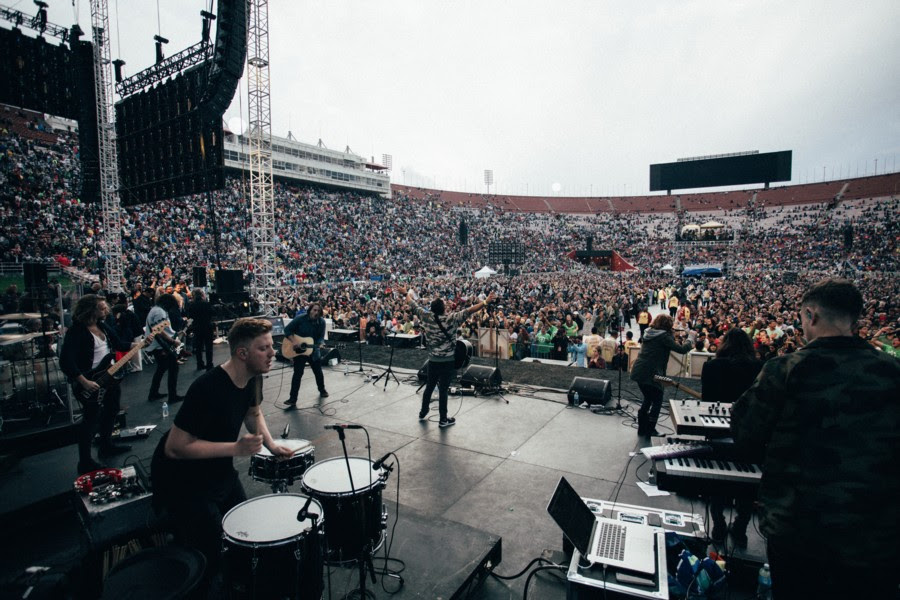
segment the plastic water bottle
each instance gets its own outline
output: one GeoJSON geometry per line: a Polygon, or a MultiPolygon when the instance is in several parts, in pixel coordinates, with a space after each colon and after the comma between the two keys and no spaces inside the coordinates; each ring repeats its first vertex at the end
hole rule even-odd
{"type": "Polygon", "coordinates": [[[163,400],[162,407],[162,417],[164,418],[168,418],[169,416],[169,406],[167,402],[163,400]]]}
{"type": "Polygon", "coordinates": [[[345,363],[344,374],[344,376],[348,376],[349,374],[349,364],[345,363]]]}
{"type": "Polygon", "coordinates": [[[765,563],[759,570],[758,577],[757,598],[760,600],[772,600],[772,582],[770,572],[769,564],[765,563]]]}

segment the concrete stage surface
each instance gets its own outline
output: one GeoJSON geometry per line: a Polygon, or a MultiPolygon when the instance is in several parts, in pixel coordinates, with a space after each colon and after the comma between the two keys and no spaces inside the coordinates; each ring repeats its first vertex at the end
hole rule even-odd
{"type": "MultiPolygon", "coordinates": [[[[396,454],[395,465],[382,494],[389,511],[388,530],[399,520],[390,555],[406,562],[405,585],[396,598],[446,596],[433,588],[436,568],[449,561],[439,533],[458,527],[455,539],[502,540],[502,561],[494,572],[504,575],[515,574],[546,550],[562,550],[562,534],[545,509],[560,476],[565,476],[582,496],[706,515],[703,501],[671,495],[649,497],[637,484],[648,479],[650,465],[640,453],[634,418],[641,395],[625,374],[622,378],[621,409],[599,414],[567,405],[565,393],[573,377],[590,375],[612,380],[614,398],[607,408],[615,409],[619,388],[616,372],[500,361],[505,390],[501,395],[451,395],[448,409],[458,424],[445,430],[438,427],[436,394],[426,423],[416,419],[421,400],[414,373],[427,357],[422,350],[396,349],[394,363],[400,382],[373,385],[368,379],[381,373],[390,349],[365,347],[361,373],[355,346],[343,348],[345,363],[324,369],[329,398],[320,399],[309,368],[304,376],[297,408],[284,411],[292,373],[291,366],[277,362],[265,379],[263,409],[269,428],[276,437],[289,424],[291,437],[312,441],[317,462],[342,455],[337,433],[323,427],[337,422],[363,425],[365,430],[347,430],[349,455],[379,458],[390,451],[396,454]]],[[[85,549],[78,521],[70,507],[77,460],[76,446],[70,445],[8,463],[0,481],[0,519],[7,531],[5,556],[0,573],[6,584],[31,565],[65,568],[82,559],[85,549]]],[[[127,376],[123,384],[123,406],[127,408],[127,426],[157,424],[157,428],[147,439],[131,440],[134,450],[108,466],[139,461],[148,469],[155,445],[173,421],[161,418],[160,401],[146,401],[153,365],[127,376]]],[[[525,576],[507,582],[489,576],[471,597],[485,599],[522,598],[525,576]]],[[[555,572],[542,572],[531,581],[528,598],[564,598],[566,583],[555,572]]],[[[249,497],[270,493],[269,486],[248,478],[249,457],[234,460],[249,497]]],[[[179,390],[182,395],[198,374],[193,359],[181,367],[179,390]]],[[[353,570],[332,569],[332,582],[343,581],[344,590],[357,585],[353,570]]],[[[764,544],[751,523],[749,557],[764,557],[764,544]]],[[[469,566],[485,553],[474,541],[467,555],[452,559],[469,566]]],[[[731,598],[750,597],[754,584],[734,584],[731,598]]],[[[226,346],[216,346],[216,364],[226,360],[226,346]]],[[[377,597],[388,597],[379,578],[378,586],[370,586],[377,597]]],[[[658,429],[671,432],[666,411],[658,429]]],[[[396,581],[386,580],[384,586],[394,591],[396,581]]],[[[303,494],[298,482],[289,491],[303,494]]],[[[666,388],[666,400],[672,397],[673,388],[666,388]]],[[[477,364],[493,364],[488,360],[474,359],[477,364]]],[[[699,389],[699,379],[687,383],[699,389]]]]}

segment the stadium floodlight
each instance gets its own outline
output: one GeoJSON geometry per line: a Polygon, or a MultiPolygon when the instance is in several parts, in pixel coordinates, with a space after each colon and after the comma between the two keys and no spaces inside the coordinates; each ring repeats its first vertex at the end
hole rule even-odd
{"type": "Polygon", "coordinates": [[[489,170],[485,169],[484,172],[484,182],[487,187],[487,193],[490,194],[490,186],[494,183],[493,170],[489,170]]]}
{"type": "Polygon", "coordinates": [[[392,169],[392,155],[390,154],[383,154],[382,157],[382,163],[386,170],[391,171],[392,169]]]}

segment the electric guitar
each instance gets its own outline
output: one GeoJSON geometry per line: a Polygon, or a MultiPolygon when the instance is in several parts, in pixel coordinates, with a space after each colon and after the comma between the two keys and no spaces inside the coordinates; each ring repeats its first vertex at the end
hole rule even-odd
{"type": "MultiPolygon", "coordinates": [[[[97,391],[91,391],[83,387],[77,380],[71,384],[76,397],[82,405],[95,404],[102,406],[103,400],[107,391],[120,383],[125,373],[119,373],[122,367],[130,361],[140,350],[153,342],[145,337],[141,342],[134,346],[117,361],[113,362],[115,358],[115,353],[109,353],[101,360],[100,364],[85,375],[87,379],[101,386],[97,391]]],[[[151,329],[151,334],[155,336],[168,326],[169,321],[162,321],[151,329]]]]}
{"type": "Polygon", "coordinates": [[[673,387],[694,397],[702,400],[702,394],[693,389],[673,380],[672,378],[658,375],[654,375],[654,380],[665,385],[673,387]]]}
{"type": "Polygon", "coordinates": [[[292,335],[284,338],[281,349],[283,357],[287,359],[292,359],[299,356],[311,356],[316,347],[313,339],[309,337],[303,337],[292,335]]]}

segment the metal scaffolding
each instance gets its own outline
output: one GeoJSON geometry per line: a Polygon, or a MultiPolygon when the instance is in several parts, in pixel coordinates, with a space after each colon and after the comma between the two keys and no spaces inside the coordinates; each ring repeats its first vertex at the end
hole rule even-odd
{"type": "Polygon", "coordinates": [[[100,179],[100,187],[103,221],[103,233],[101,240],[109,289],[115,292],[123,291],[124,267],[121,236],[121,227],[117,157],[113,104],[112,65],[110,55],[108,5],[107,0],[91,0],[95,84],[98,136],[100,179]]]}
{"type": "Polygon", "coordinates": [[[260,312],[265,315],[274,315],[277,301],[278,282],[276,272],[272,162],[268,16],[268,0],[249,0],[250,12],[248,34],[248,72],[249,140],[252,250],[251,264],[252,272],[251,294],[260,303],[260,312]]]}

